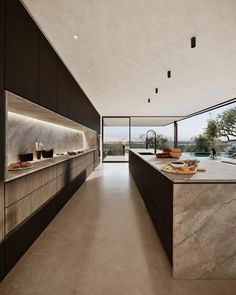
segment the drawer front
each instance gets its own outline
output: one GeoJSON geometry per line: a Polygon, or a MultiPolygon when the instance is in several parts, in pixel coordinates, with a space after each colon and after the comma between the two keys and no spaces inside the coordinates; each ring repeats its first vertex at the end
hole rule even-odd
{"type": "Polygon", "coordinates": [[[56,165],[56,173],[57,177],[65,173],[66,173],[66,172],[69,168],[69,161],[64,161],[66,162],[63,162],[59,164],[56,165]]]}
{"type": "Polygon", "coordinates": [[[87,155],[87,166],[91,165],[94,161],[94,153],[92,152],[88,154],[87,155]]]}
{"type": "Polygon", "coordinates": [[[50,167],[46,169],[44,169],[39,171],[18,179],[12,181],[5,184],[5,206],[7,207],[24,197],[56,178],[56,167],[50,167]]]}
{"type": "Polygon", "coordinates": [[[56,180],[56,183],[57,191],[59,191],[69,182],[68,178],[66,174],[61,174],[63,175],[58,176],[56,180]]]}
{"type": "Polygon", "coordinates": [[[56,191],[56,180],[53,180],[44,186],[35,191],[7,208],[6,209],[6,217],[5,228],[6,234],[7,234],[23,221],[28,217],[40,207],[52,197],[55,195],[56,191]]]}
{"type": "Polygon", "coordinates": [[[86,173],[86,178],[90,176],[94,169],[94,164],[91,164],[88,168],[87,166],[86,173]]]}

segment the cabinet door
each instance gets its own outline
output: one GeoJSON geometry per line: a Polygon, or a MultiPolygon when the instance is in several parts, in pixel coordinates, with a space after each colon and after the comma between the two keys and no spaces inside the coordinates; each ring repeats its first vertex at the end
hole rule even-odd
{"type": "Polygon", "coordinates": [[[56,75],[58,57],[53,49],[42,33],[39,33],[39,104],[53,111],[56,111],[56,105],[57,85],[57,73],[56,75]]]}
{"type": "Polygon", "coordinates": [[[71,104],[71,84],[70,77],[71,77],[69,72],[61,60],[60,62],[60,59],[57,65],[57,112],[62,115],[69,118],[71,117],[71,111],[73,106],[71,104]]]}
{"type": "Polygon", "coordinates": [[[4,39],[5,25],[5,0],[0,0],[0,42],[3,43],[4,43],[4,39]]]}
{"type": "Polygon", "coordinates": [[[0,44],[0,88],[1,98],[3,93],[4,87],[4,45],[2,44],[0,44]]]}
{"type": "Polygon", "coordinates": [[[83,92],[78,84],[77,83],[76,90],[76,121],[81,124],[86,126],[86,119],[87,113],[86,100],[85,100],[83,92]]]}
{"type": "Polygon", "coordinates": [[[4,142],[5,136],[5,113],[4,92],[4,47],[0,42],[0,119],[1,117],[0,124],[0,281],[3,277],[4,273],[4,248],[2,243],[4,236],[4,222],[3,224],[4,218],[4,185],[3,181],[4,177],[5,155],[5,140],[4,142]]]}
{"type": "Polygon", "coordinates": [[[68,98],[69,104],[69,112],[68,117],[73,120],[75,121],[76,119],[76,105],[77,107],[76,100],[77,102],[76,87],[77,83],[74,79],[72,75],[70,73],[68,84],[69,82],[69,88],[68,92],[69,92],[68,98]]]}
{"type": "Polygon", "coordinates": [[[87,126],[92,129],[95,130],[96,128],[96,124],[95,120],[96,122],[95,113],[95,109],[90,101],[87,98],[87,107],[88,111],[87,116],[86,122],[87,120],[87,126]]]}
{"type": "MultiPolygon", "coordinates": [[[[5,161],[5,106],[4,87],[4,47],[1,43],[0,45],[0,119],[1,117],[0,124],[0,182],[3,181],[4,177],[5,161]]],[[[1,194],[0,196],[1,198],[1,194]]]]}
{"type": "Polygon", "coordinates": [[[6,89],[34,102],[38,102],[38,28],[19,0],[7,0],[6,3],[6,67],[5,80],[6,89]]]}
{"type": "Polygon", "coordinates": [[[79,122],[78,117],[78,109],[79,105],[78,103],[79,99],[79,95],[77,90],[78,86],[78,85],[75,79],[73,79],[72,86],[72,103],[73,109],[71,115],[73,116],[71,117],[74,121],[79,122]]]}

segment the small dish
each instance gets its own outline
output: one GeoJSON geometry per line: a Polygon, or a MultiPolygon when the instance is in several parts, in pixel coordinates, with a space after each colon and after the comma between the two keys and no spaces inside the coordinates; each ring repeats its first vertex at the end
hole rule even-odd
{"type": "Polygon", "coordinates": [[[174,168],[181,168],[185,166],[185,163],[182,161],[174,161],[170,162],[170,165],[174,168]]]}

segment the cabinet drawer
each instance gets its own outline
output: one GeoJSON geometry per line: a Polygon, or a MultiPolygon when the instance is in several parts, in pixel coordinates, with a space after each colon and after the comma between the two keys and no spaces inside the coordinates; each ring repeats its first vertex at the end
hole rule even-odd
{"type": "Polygon", "coordinates": [[[28,217],[41,206],[52,197],[55,195],[56,191],[56,179],[55,179],[37,190],[33,192],[17,202],[7,208],[6,209],[5,230],[7,234],[28,217]]]}
{"type": "Polygon", "coordinates": [[[56,166],[57,171],[56,175],[57,173],[57,177],[65,173],[66,173],[66,172],[69,168],[69,161],[64,161],[66,162],[63,162],[59,164],[56,166]]]}
{"type": "Polygon", "coordinates": [[[86,178],[90,176],[94,169],[94,164],[93,164],[89,166],[88,166],[86,170],[86,178]]]}
{"type": "Polygon", "coordinates": [[[56,178],[56,167],[54,166],[49,168],[48,168],[31,174],[26,176],[12,181],[5,184],[5,206],[7,207],[27,195],[41,187],[52,180],[56,178]]]}
{"type": "Polygon", "coordinates": [[[56,180],[56,183],[57,191],[60,191],[69,181],[69,180],[66,174],[61,174],[63,175],[58,176],[56,180]]]}

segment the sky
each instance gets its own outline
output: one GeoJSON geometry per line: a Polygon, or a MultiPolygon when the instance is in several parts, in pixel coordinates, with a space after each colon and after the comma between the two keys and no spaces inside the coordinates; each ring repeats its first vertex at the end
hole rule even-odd
{"type": "MultiPolygon", "coordinates": [[[[207,127],[207,122],[210,118],[214,118],[225,110],[231,108],[236,107],[236,103],[234,103],[202,114],[188,119],[183,120],[178,122],[178,131],[179,141],[187,141],[191,140],[196,136],[203,133],[205,128],[207,127]]],[[[131,140],[137,140],[141,134],[146,134],[147,130],[154,129],[158,133],[164,135],[169,138],[173,140],[173,136],[174,130],[173,124],[162,127],[155,127],[151,126],[147,127],[131,127],[131,140]]],[[[123,141],[127,141],[129,137],[129,130],[128,126],[126,127],[105,127],[104,138],[105,142],[108,141],[115,141],[119,140],[123,141]]]]}

